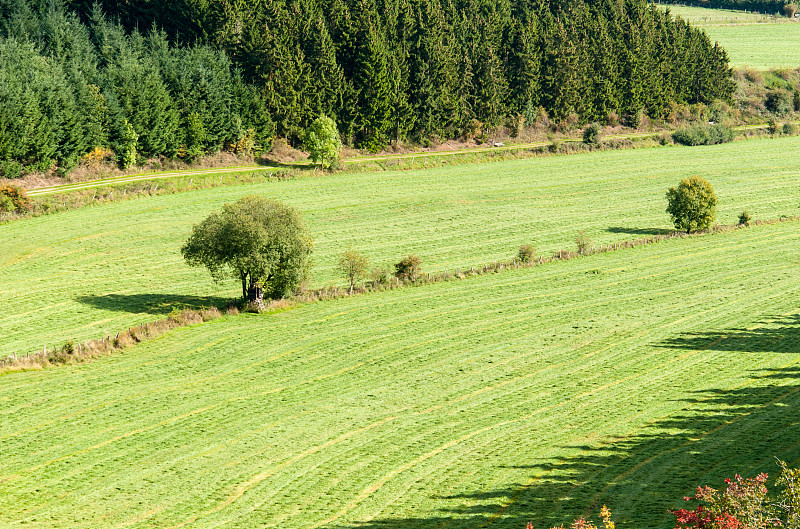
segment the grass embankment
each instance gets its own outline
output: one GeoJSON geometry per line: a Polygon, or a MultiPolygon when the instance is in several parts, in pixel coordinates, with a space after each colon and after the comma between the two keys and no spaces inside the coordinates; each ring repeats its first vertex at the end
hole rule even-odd
{"type": "Polygon", "coordinates": [[[796,23],[784,17],[778,17],[746,12],[670,5],[660,5],[661,8],[669,8],[672,13],[685,19],[694,26],[704,28],[712,42],[718,42],[728,53],[731,67],[749,67],[758,70],[767,70],[781,68],[800,68],[800,58],[795,51],[800,45],[800,23],[796,23]]]}
{"type": "Polygon", "coordinates": [[[646,151],[616,151],[419,171],[329,175],[316,178],[213,189],[110,204],[0,226],[0,294],[5,304],[0,319],[0,355],[31,352],[72,340],[80,341],[118,332],[128,327],[162,318],[175,308],[223,305],[239,291],[234,281],[221,286],[213,284],[205,271],[186,267],[178,251],[194,224],[222,205],[248,193],[263,193],[303,210],[316,242],[313,285],[345,284],[334,268],[339,254],[352,245],[370,258],[371,264],[388,266],[410,252],[419,255],[427,272],[464,267],[512,257],[521,243],[533,243],[544,256],[563,248],[572,250],[578,229],[599,244],[627,240],[670,229],[664,196],[666,189],[688,175],[699,174],[712,182],[720,199],[720,222],[731,224],[745,207],[757,219],[798,213],[797,166],[787,154],[800,147],[800,136],[693,149],[676,147],[646,151]]]}
{"type": "Polygon", "coordinates": [[[774,471],[773,454],[797,466],[800,345],[800,236],[794,223],[756,227],[725,234],[680,240],[507,273],[310,305],[267,317],[246,315],[178,330],[123,354],[78,367],[17,374],[0,378],[0,525],[36,527],[233,527],[431,529],[435,527],[520,529],[529,519],[539,528],[563,523],[606,502],[621,527],[672,527],[667,512],[697,485],[733,474],[774,471]]]}

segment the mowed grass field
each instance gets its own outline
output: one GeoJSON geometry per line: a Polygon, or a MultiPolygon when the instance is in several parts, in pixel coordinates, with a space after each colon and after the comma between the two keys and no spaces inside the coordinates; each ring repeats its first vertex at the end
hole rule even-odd
{"type": "Polygon", "coordinates": [[[737,11],[669,5],[659,5],[663,9],[669,8],[671,13],[688,21],[694,26],[704,28],[712,42],[718,42],[728,53],[731,67],[749,67],[759,70],[767,70],[781,68],[800,68],[800,57],[795,51],[800,45],[800,23],[796,23],[784,17],[767,16],[762,14],[737,11]]]}
{"type": "Polygon", "coordinates": [[[352,528],[369,529],[498,528],[551,527],[609,505],[620,528],[672,528],[675,520],[667,513],[700,483],[718,484],[733,473],[775,472],[774,455],[800,465],[800,232],[792,222],[648,246],[488,276],[314,304],[273,315],[245,315],[183,329],[90,364],[0,376],[0,528],[352,528]]]}
{"type": "Polygon", "coordinates": [[[572,249],[579,229],[599,244],[620,241],[671,229],[664,192],[693,173],[711,180],[720,199],[719,221],[733,224],[745,207],[757,219],[797,214],[800,205],[799,168],[792,154],[800,148],[800,136],[773,140],[754,140],[713,147],[687,148],[677,147],[605,152],[403,172],[340,174],[250,186],[222,188],[115,203],[0,226],[0,355],[25,353],[65,342],[113,335],[129,326],[161,318],[174,308],[219,305],[240,294],[235,281],[215,286],[205,270],[188,268],[178,253],[193,224],[244,194],[257,193],[285,201],[302,211],[315,239],[313,285],[344,284],[335,268],[338,255],[351,246],[363,252],[374,266],[390,266],[409,252],[421,256],[424,270],[433,271],[466,267],[513,256],[521,243],[532,243],[545,256],[561,248],[572,249]]]}
{"type": "Polygon", "coordinates": [[[790,23],[786,24],[767,24],[711,26],[704,28],[713,42],[718,42],[728,52],[730,67],[749,67],[759,70],[767,70],[783,68],[800,68],[800,57],[795,51],[800,44],[800,23],[790,23]]]}

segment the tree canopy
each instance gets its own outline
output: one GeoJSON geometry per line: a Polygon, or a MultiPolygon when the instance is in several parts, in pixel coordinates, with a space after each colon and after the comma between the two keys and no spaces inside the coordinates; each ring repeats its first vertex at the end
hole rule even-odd
{"type": "Polygon", "coordinates": [[[684,230],[688,233],[699,230],[711,229],[716,216],[717,197],[710,183],[706,180],[698,176],[692,176],[691,178],[682,180],[677,188],[670,188],[667,193],[668,205],[666,212],[670,215],[676,228],[680,230],[684,230]]]}
{"type": "Polygon", "coordinates": [[[297,289],[306,277],[310,264],[313,242],[303,223],[298,211],[277,201],[258,196],[251,195],[242,198],[236,202],[224,205],[221,213],[214,213],[193,228],[191,235],[180,251],[190,266],[206,267],[216,282],[230,277],[241,280],[243,298],[253,301],[259,300],[263,294],[272,298],[285,297],[297,289]]]}

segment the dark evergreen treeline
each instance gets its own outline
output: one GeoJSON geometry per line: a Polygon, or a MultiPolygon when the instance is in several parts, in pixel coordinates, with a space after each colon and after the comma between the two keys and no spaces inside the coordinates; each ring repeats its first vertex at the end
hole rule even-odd
{"type": "Polygon", "coordinates": [[[0,117],[0,159],[42,167],[54,161],[67,168],[94,146],[110,146],[124,163],[138,155],[191,156],[254,140],[266,144],[273,122],[277,133],[295,142],[309,123],[323,113],[334,118],[345,141],[375,151],[396,139],[454,138],[546,112],[552,120],[605,121],[609,115],[662,117],[671,104],[729,99],[733,89],[725,51],[710,42],[704,33],[640,0],[277,0],[262,2],[238,0],[104,0],[97,9],[90,0],[0,0],[0,99],[13,110],[0,117]]]}
{"type": "MultiPolygon", "coordinates": [[[[305,125],[322,113],[335,118],[346,141],[377,150],[393,139],[460,136],[472,132],[480,122],[493,127],[508,118],[542,106],[555,121],[576,113],[581,121],[605,120],[610,113],[635,116],[642,109],[652,117],[663,116],[670,102],[690,103],[730,97],[732,90],[725,52],[712,44],[705,34],[639,0],[274,0],[266,2],[183,0],[173,2],[105,0],[103,8],[127,21],[130,28],[161,24],[169,34],[186,41],[204,39],[227,51],[248,80],[266,89],[267,104],[280,134],[296,139],[305,125]]],[[[87,0],[73,0],[76,8],[88,13],[87,0]]]]}
{"type": "Polygon", "coordinates": [[[57,3],[0,0],[0,169],[5,176],[14,177],[23,169],[44,171],[56,165],[62,172],[74,167],[82,156],[93,151],[101,158],[112,151],[121,165],[130,166],[140,157],[166,156],[191,158],[226,148],[233,151],[257,147],[259,143],[269,145],[274,129],[261,91],[244,82],[223,52],[204,45],[176,47],[169,44],[166,34],[156,30],[128,33],[120,26],[110,22],[99,10],[92,12],[85,23],[57,3]]]}

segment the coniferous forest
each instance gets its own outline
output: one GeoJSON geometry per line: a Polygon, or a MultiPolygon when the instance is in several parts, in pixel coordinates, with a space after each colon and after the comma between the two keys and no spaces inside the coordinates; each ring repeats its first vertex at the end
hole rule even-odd
{"type": "Polygon", "coordinates": [[[0,162],[3,175],[13,177],[22,171],[69,170],[89,153],[112,152],[119,165],[128,166],[145,157],[193,158],[223,150],[238,152],[268,148],[275,134],[297,143],[305,127],[321,114],[333,117],[346,144],[377,152],[394,140],[423,141],[464,137],[479,127],[493,127],[546,112],[551,120],[603,121],[616,114],[634,125],[641,114],[662,118],[671,104],[730,100],[734,88],[725,51],[709,41],[706,34],[640,0],[276,0],[268,2],[185,0],[172,1],[0,0],[0,162]]]}

